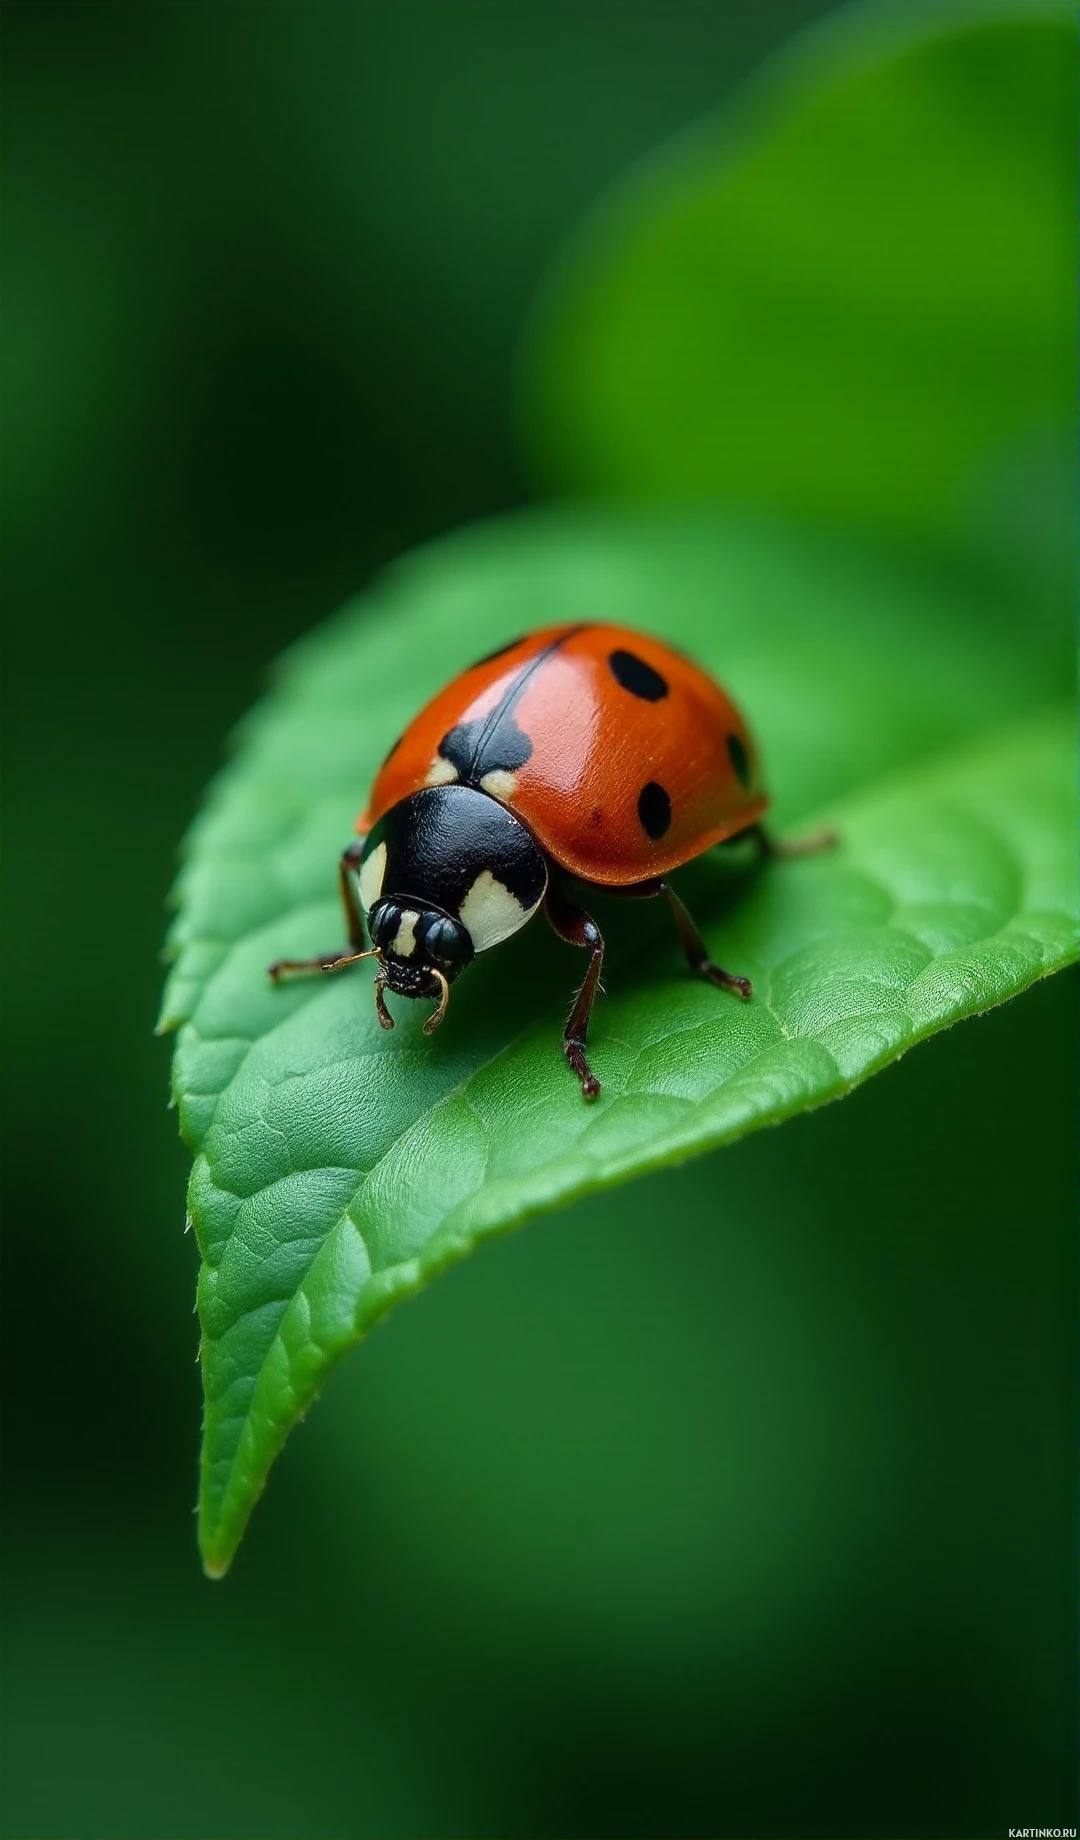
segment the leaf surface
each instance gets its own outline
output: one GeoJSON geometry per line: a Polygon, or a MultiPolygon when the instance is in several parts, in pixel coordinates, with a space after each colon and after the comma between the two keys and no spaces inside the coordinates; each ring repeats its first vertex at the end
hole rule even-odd
{"type": "Polygon", "coordinates": [[[1072,21],[1057,7],[991,1],[983,5],[847,7],[795,41],[715,115],[653,155],[592,212],[555,267],[535,315],[524,368],[526,433],[543,477],[573,491],[640,500],[704,496],[923,538],[1045,515],[1065,481],[1073,396],[1073,174],[1072,21]]]}
{"type": "Polygon", "coordinates": [[[1068,667],[1046,644],[1021,643],[1015,618],[899,570],[763,530],[685,517],[528,517],[471,531],[408,560],[290,656],[191,834],[163,1024],[180,1027],[173,1078],[184,1134],[195,1155],[189,1205],[203,1260],[199,1290],[206,1411],[199,1538],[209,1572],[227,1568],[276,1452],[338,1358],[392,1305],[485,1237],[571,1197],[692,1154],[841,1094],[934,1030],[1007,998],[1074,956],[1069,719],[1059,713],[1068,667]],[[779,829],[827,816],[843,833],[835,852],[754,871],[731,850],[690,865],[680,883],[720,962],[755,980],[749,1006],[688,977],[659,903],[596,902],[610,951],[591,1040],[601,1099],[586,1107],[559,1051],[569,994],[585,967],[538,922],[468,970],[436,1037],[402,1004],[392,1038],[377,1028],[367,966],[338,977],[272,988],[264,973],[271,958],[331,948],[341,940],[334,867],[380,757],[421,701],[457,667],[541,620],[595,617],[650,627],[685,646],[722,677],[749,713],[767,760],[779,829]]]}

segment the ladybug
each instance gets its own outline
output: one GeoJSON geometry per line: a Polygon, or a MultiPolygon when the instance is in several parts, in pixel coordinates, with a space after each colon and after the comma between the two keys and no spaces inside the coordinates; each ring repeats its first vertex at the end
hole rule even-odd
{"type": "Polygon", "coordinates": [[[551,625],[504,645],[465,670],[427,704],[385,756],[353,842],[340,859],[340,884],[351,950],[309,960],[279,960],[269,975],[340,969],[368,956],[378,960],[374,997],[381,1026],[393,1028],[385,992],[436,1002],[423,1030],[431,1034],[446,1014],[451,984],[476,956],[518,932],[542,905],[558,937],[589,952],[589,964],[564,1032],[563,1049],[588,1101],[601,1089],[585,1055],[589,1024],[601,972],[605,943],[596,923],[566,885],[571,881],[613,894],[666,897],[689,965],[697,975],[748,1000],[752,985],[714,964],[693,920],[669,882],[671,872],[716,844],[752,831],[765,853],[776,853],[759,825],[768,805],[753,739],[732,700],[698,665],[652,637],[611,624],[551,625]]]}

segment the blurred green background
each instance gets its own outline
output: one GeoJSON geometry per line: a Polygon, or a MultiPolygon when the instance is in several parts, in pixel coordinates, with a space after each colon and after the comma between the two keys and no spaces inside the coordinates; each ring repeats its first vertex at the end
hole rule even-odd
{"type": "Polygon", "coordinates": [[[181,1836],[976,1835],[1070,1820],[1074,1792],[1072,997],[1065,979],[929,1045],[840,1106],[536,1225],[462,1266],[395,1319],[344,1369],[284,1457],[234,1574],[212,1588],[198,1570],[192,1528],[198,1413],[193,1245],[181,1235],[186,1160],[165,1103],[167,1049],[152,1040],[163,904],[178,839],[273,655],[405,546],[527,498],[511,414],[517,341],[546,264],[582,210],[638,156],[713,104],[820,6],[677,3],[306,5],[6,6],[7,900],[4,1831],[13,1836],[181,1836]]]}

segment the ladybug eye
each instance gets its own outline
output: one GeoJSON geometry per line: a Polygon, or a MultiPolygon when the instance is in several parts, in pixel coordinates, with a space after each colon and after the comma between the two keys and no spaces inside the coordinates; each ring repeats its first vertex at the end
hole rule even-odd
{"type": "Polygon", "coordinates": [[[433,921],[427,933],[426,945],[429,956],[446,964],[456,963],[463,955],[463,942],[460,929],[447,919],[440,918],[433,921]]]}

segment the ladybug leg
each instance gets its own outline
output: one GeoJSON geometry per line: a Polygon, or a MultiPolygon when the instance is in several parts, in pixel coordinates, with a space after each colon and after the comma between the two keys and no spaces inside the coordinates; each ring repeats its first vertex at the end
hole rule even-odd
{"type": "Polygon", "coordinates": [[[363,916],[357,897],[354,877],[363,849],[362,841],[357,841],[346,848],[339,861],[339,886],[351,951],[331,953],[308,959],[275,961],[269,968],[268,974],[275,982],[285,975],[335,971],[362,958],[374,955],[366,946],[363,916]]]}
{"type": "Polygon", "coordinates": [[[691,915],[669,882],[661,877],[605,891],[625,898],[645,898],[664,895],[668,902],[688,964],[693,971],[718,987],[733,990],[746,1001],[752,996],[752,987],[749,979],[726,972],[713,961],[691,915]]]}
{"type": "Polygon", "coordinates": [[[762,860],[783,860],[796,858],[836,847],[839,841],[839,833],[831,827],[824,827],[803,837],[784,841],[775,840],[760,823],[752,826],[748,832],[739,835],[752,835],[760,848],[762,860]]]}
{"type": "Polygon", "coordinates": [[[689,912],[670,884],[662,880],[657,883],[656,892],[662,892],[667,898],[688,964],[695,973],[718,987],[734,991],[748,1001],[753,993],[750,979],[731,974],[719,967],[710,957],[707,948],[689,912]]]}
{"type": "Polygon", "coordinates": [[[600,1086],[587,1061],[585,1052],[589,1023],[603,963],[604,941],[599,929],[591,916],[571,903],[561,891],[549,884],[545,900],[545,911],[553,929],[562,940],[591,951],[590,963],[564,1031],[563,1046],[567,1060],[580,1081],[583,1098],[592,1102],[600,1092],[600,1086]]]}
{"type": "Polygon", "coordinates": [[[355,874],[359,867],[363,849],[363,838],[348,845],[339,860],[339,889],[346,920],[348,937],[354,952],[361,950],[366,942],[364,920],[357,893],[355,874]]]}

